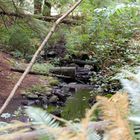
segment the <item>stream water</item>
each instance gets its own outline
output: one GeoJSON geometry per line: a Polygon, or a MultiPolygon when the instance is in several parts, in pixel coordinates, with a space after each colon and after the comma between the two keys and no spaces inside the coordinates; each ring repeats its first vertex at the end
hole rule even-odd
{"type": "Polygon", "coordinates": [[[49,106],[48,109],[49,112],[54,112],[52,111],[57,110],[61,111],[61,117],[67,120],[72,120],[79,119],[83,117],[84,117],[86,109],[88,109],[90,107],[89,103],[89,99],[93,96],[93,92],[92,94],[89,89],[81,89],[83,90],[79,90],[74,93],[73,94],[72,96],[68,98],[64,107],[55,107],[49,106]]]}

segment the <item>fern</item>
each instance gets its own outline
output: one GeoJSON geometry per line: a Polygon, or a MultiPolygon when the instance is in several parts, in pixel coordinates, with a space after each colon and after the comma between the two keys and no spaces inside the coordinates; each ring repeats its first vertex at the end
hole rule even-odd
{"type": "Polygon", "coordinates": [[[123,71],[121,74],[120,80],[124,88],[128,93],[129,97],[131,113],[128,118],[129,120],[133,122],[133,126],[132,126],[134,129],[135,135],[135,139],[140,139],[140,102],[139,104],[140,100],[140,72],[139,70],[134,73],[132,73],[128,71],[123,71]]]}
{"type": "Polygon", "coordinates": [[[112,122],[111,125],[108,125],[106,130],[105,131],[106,134],[109,138],[109,140],[126,140],[132,140],[132,138],[130,134],[129,126],[128,122],[126,118],[128,114],[128,101],[127,94],[123,94],[117,93],[114,95],[109,99],[105,97],[97,97],[97,99],[100,103],[100,107],[103,115],[103,119],[106,120],[108,120],[112,122]]]}
{"type": "Polygon", "coordinates": [[[45,125],[55,128],[59,126],[59,123],[55,121],[55,120],[50,114],[46,113],[47,112],[42,109],[33,107],[27,107],[26,110],[26,112],[28,115],[32,120],[33,124],[35,124],[42,125],[40,124],[45,125]]]}
{"type": "Polygon", "coordinates": [[[138,3],[131,3],[127,4],[122,3],[118,4],[112,7],[102,8],[98,8],[93,11],[99,14],[102,13],[103,13],[104,16],[109,18],[115,14],[119,15],[122,14],[123,14],[129,10],[136,9],[134,10],[139,10],[140,6],[138,3]]]}
{"type": "MultiPolygon", "coordinates": [[[[47,113],[43,110],[39,108],[31,107],[27,107],[26,112],[30,118],[34,119],[32,120],[33,124],[38,125],[44,125],[44,124],[53,129],[50,129],[48,128],[51,134],[58,140],[75,140],[79,139],[84,140],[100,140],[101,138],[96,132],[96,131],[90,128],[89,125],[91,119],[91,115],[93,110],[89,110],[85,118],[79,124],[71,123],[70,122],[66,123],[67,128],[59,127],[58,123],[54,120],[52,116],[47,113]],[[56,131],[57,129],[57,133],[56,131]]],[[[51,138],[52,140],[52,137],[49,137],[49,139],[51,138]]]]}
{"type": "MultiPolygon", "coordinates": [[[[139,72],[136,74],[126,71],[123,71],[124,75],[120,80],[124,88],[128,93],[129,94],[129,98],[131,106],[131,110],[133,114],[133,115],[137,115],[133,118],[136,122],[137,121],[137,117],[136,116],[140,117],[140,103],[139,105],[140,97],[140,80],[139,75],[140,77],[140,72],[139,72]]],[[[131,118],[132,120],[132,117],[131,118]]]]}

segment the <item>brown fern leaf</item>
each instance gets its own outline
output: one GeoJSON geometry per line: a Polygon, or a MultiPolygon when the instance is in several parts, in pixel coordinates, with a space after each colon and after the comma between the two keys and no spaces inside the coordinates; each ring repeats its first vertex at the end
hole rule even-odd
{"type": "Polygon", "coordinates": [[[87,110],[85,116],[81,121],[81,123],[84,129],[86,130],[88,126],[90,121],[91,121],[93,113],[99,104],[100,103],[95,103],[97,104],[93,104],[95,105],[90,108],[92,109],[87,110]]]}
{"type": "Polygon", "coordinates": [[[117,93],[114,95],[109,99],[105,97],[97,97],[97,100],[100,101],[100,108],[102,111],[103,119],[106,120],[111,121],[112,123],[112,124],[108,126],[106,130],[106,134],[108,134],[109,138],[109,140],[132,140],[132,138],[130,134],[129,125],[128,120],[127,122],[128,108],[128,95],[125,93],[117,93]]]}
{"type": "Polygon", "coordinates": [[[69,129],[66,130],[61,133],[61,136],[60,134],[57,140],[87,140],[88,138],[89,132],[88,134],[89,125],[91,121],[94,110],[96,109],[99,104],[98,102],[97,104],[96,104],[90,109],[86,111],[85,118],[82,119],[80,123],[81,127],[79,130],[80,131],[72,131],[69,129]]]}
{"type": "Polygon", "coordinates": [[[82,140],[86,140],[87,138],[85,134],[85,133],[80,132],[78,133],[74,133],[76,134],[68,132],[65,131],[61,133],[61,135],[56,139],[59,140],[80,140],[78,139],[82,140]]]}
{"type": "Polygon", "coordinates": [[[127,117],[128,113],[128,108],[129,104],[128,99],[128,94],[126,93],[120,93],[118,92],[110,98],[109,101],[113,102],[116,106],[117,104],[117,107],[120,112],[122,117],[127,117]]]}

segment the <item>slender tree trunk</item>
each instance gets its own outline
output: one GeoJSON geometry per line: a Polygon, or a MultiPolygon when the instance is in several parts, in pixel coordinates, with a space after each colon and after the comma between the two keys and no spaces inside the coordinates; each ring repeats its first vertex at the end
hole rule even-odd
{"type": "Polygon", "coordinates": [[[33,56],[31,61],[22,75],[18,81],[15,85],[10,94],[3,105],[0,110],[0,114],[2,113],[9,103],[15,94],[15,93],[20,85],[21,85],[22,82],[27,75],[31,69],[36,60],[37,56],[39,55],[41,51],[44,47],[48,41],[50,37],[51,37],[55,30],[58,24],[72,12],[82,1],[83,0],[78,0],[67,12],[56,21],[48,34],[38,49],[33,56]]]}
{"type": "Polygon", "coordinates": [[[45,2],[45,0],[42,0],[41,10],[41,14],[43,14],[45,2]]]}

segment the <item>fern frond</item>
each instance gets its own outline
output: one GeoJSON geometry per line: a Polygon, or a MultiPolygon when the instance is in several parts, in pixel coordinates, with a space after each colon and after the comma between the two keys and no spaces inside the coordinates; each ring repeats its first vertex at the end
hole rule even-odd
{"type": "Polygon", "coordinates": [[[139,79],[140,72],[139,72],[136,74],[126,71],[123,71],[124,74],[127,74],[127,78],[125,75],[125,77],[121,77],[120,80],[124,88],[128,93],[129,94],[129,98],[131,106],[131,111],[132,109],[133,114],[138,114],[140,117],[140,110],[139,112],[140,108],[140,103],[139,105],[140,99],[140,77],[139,79]]]}
{"type": "MultiPolygon", "coordinates": [[[[41,109],[32,107],[28,107],[26,108],[26,112],[33,120],[32,119],[34,126],[35,130],[34,131],[30,131],[30,127],[25,127],[30,125],[33,126],[29,123],[25,124],[25,123],[16,122],[15,125],[9,124],[9,125],[2,128],[1,129],[2,131],[14,129],[14,131],[5,134],[5,132],[1,137],[0,135],[0,139],[6,140],[13,139],[33,139],[42,136],[46,139],[49,140],[55,140],[53,139],[60,140],[101,140],[101,138],[93,128],[92,125],[96,124],[93,122],[91,122],[92,114],[96,106],[94,107],[92,107],[91,110],[87,111],[87,112],[84,119],[78,124],[72,123],[62,120],[62,121],[66,123],[66,127],[56,127],[57,122],[54,126],[54,120],[52,116],[46,113],[47,112],[41,109]],[[17,128],[22,127],[19,129],[17,128]]],[[[61,121],[60,117],[58,120],[60,120],[61,121]]],[[[100,126],[102,123],[101,121],[100,126]]]]}
{"type": "Polygon", "coordinates": [[[96,131],[91,130],[87,128],[88,129],[84,129],[81,125],[80,129],[76,130],[78,131],[73,131],[68,128],[67,129],[67,130],[61,132],[61,133],[57,138],[57,140],[80,140],[78,139],[83,140],[101,140],[101,138],[97,133],[96,131]]]}
{"type": "Polygon", "coordinates": [[[128,93],[130,104],[131,113],[128,118],[133,124],[135,135],[137,137],[140,139],[140,126],[139,128],[140,124],[140,103],[139,105],[140,99],[140,70],[138,69],[136,69],[135,73],[132,73],[128,71],[122,71],[122,73],[120,74],[125,75],[119,78],[124,88],[128,93]],[[137,127],[137,129],[134,128],[137,127]]]}
{"type": "Polygon", "coordinates": [[[59,126],[59,123],[55,121],[55,120],[52,116],[42,109],[33,107],[27,107],[26,110],[25,110],[28,115],[32,120],[33,124],[39,124],[46,125],[51,127],[55,127],[54,128],[59,126]]]}
{"type": "MultiPolygon", "coordinates": [[[[83,140],[101,140],[101,138],[97,133],[94,128],[90,126],[92,118],[93,113],[96,108],[98,105],[99,104],[95,104],[95,106],[94,106],[89,110],[86,112],[85,117],[86,118],[84,118],[79,122],[81,123],[75,124],[76,123],[71,123],[71,125],[69,125],[68,123],[67,128],[68,131],[66,131],[62,132],[58,139],[59,140],[80,140],[78,139],[83,140]]],[[[93,123],[92,125],[94,125],[93,123]]]]}
{"type": "Polygon", "coordinates": [[[97,100],[100,101],[100,107],[102,111],[103,118],[104,120],[108,120],[112,122],[112,124],[108,126],[107,125],[106,133],[109,137],[109,140],[132,140],[132,138],[130,134],[130,131],[128,122],[126,118],[128,114],[128,97],[126,93],[120,94],[121,93],[117,93],[114,95],[109,99],[105,97],[97,97],[97,100]]]}

